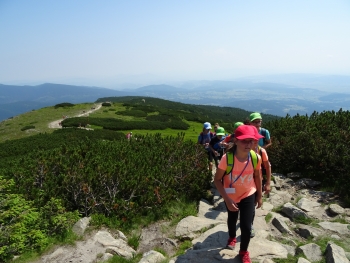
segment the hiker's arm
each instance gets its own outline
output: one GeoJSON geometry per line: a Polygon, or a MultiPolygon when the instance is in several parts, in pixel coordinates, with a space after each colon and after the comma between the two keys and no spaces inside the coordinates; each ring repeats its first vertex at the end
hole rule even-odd
{"type": "Polygon", "coordinates": [[[213,145],[209,144],[209,147],[211,151],[214,155],[215,157],[216,155],[216,150],[211,146],[213,145]]]}
{"type": "Polygon", "coordinates": [[[238,207],[236,203],[228,196],[223,186],[222,181],[224,174],[225,176],[226,171],[219,168],[217,168],[216,173],[214,177],[214,183],[217,189],[224,200],[226,204],[228,209],[231,211],[238,211],[238,207]]]}
{"type": "Polygon", "coordinates": [[[260,174],[260,170],[258,169],[259,170],[254,170],[254,179],[256,186],[257,190],[255,203],[257,206],[257,208],[260,208],[262,205],[262,182],[260,174]]]}
{"type": "Polygon", "coordinates": [[[266,140],[266,144],[262,147],[265,149],[271,146],[272,144],[272,143],[271,139],[267,140],[266,138],[265,142],[266,140]]]}
{"type": "Polygon", "coordinates": [[[264,161],[264,165],[266,172],[266,177],[265,190],[265,194],[268,195],[271,190],[270,181],[271,183],[271,166],[269,161],[264,161]]]}

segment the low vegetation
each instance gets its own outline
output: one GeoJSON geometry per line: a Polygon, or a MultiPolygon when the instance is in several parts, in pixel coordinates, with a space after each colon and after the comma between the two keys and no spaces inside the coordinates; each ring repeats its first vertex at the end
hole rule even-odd
{"type": "MultiPolygon", "coordinates": [[[[172,219],[174,224],[187,215],[195,214],[198,200],[208,196],[211,175],[207,170],[206,152],[195,142],[204,121],[218,122],[229,132],[234,121],[243,121],[249,113],[239,109],[210,106],[189,105],[150,98],[127,97],[102,99],[109,102],[112,110],[108,110],[104,107],[86,117],[69,118],[92,108],[96,104],[88,104],[42,108],[0,123],[1,136],[0,153],[0,230],[0,262],[7,262],[14,256],[28,251],[40,253],[50,245],[52,239],[61,240],[70,235],[70,228],[78,217],[91,215],[95,226],[103,225],[128,231],[138,225],[145,225],[161,219],[172,219]],[[65,129],[54,130],[48,128],[48,123],[66,117],[62,123],[65,129]],[[35,123],[35,132],[29,134],[20,130],[35,123]],[[133,131],[132,140],[125,140],[125,131],[133,131]],[[81,124],[89,124],[90,130],[75,128],[81,124]]],[[[273,146],[268,150],[274,173],[298,172],[302,175],[319,181],[349,201],[349,182],[346,171],[350,169],[348,141],[350,137],[350,112],[341,111],[315,113],[310,116],[287,116],[283,118],[264,116],[264,126],[271,131],[273,146]]],[[[192,245],[185,242],[179,247],[185,249],[192,245]]],[[[137,245],[136,237],[132,242],[137,245]]],[[[276,208],[277,213],[282,208],[276,208]]]]}

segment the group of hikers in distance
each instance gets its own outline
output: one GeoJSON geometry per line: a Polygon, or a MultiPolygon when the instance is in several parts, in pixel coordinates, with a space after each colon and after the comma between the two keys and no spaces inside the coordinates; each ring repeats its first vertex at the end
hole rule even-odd
{"type": "Polygon", "coordinates": [[[253,225],[255,214],[255,207],[259,209],[262,205],[262,192],[268,195],[271,189],[270,185],[271,177],[271,167],[266,150],[272,144],[269,131],[261,127],[262,123],[262,117],[260,113],[255,112],[249,115],[249,121],[235,123],[231,135],[226,134],[224,128],[220,127],[217,122],[214,126],[214,132],[211,132],[212,128],[210,122],[205,122],[203,126],[203,130],[198,137],[198,144],[203,145],[207,152],[209,164],[209,171],[212,172],[214,160],[217,169],[214,178],[214,182],[217,189],[224,200],[227,210],[228,216],[227,221],[229,237],[227,243],[227,248],[234,250],[237,241],[236,236],[236,226],[239,215],[240,219],[241,239],[239,254],[243,263],[252,263],[248,251],[248,246],[251,238],[255,236],[253,225]]]}

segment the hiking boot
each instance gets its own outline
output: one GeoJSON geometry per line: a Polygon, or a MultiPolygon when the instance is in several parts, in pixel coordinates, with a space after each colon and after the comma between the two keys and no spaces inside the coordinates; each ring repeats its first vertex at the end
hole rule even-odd
{"type": "Polygon", "coordinates": [[[253,227],[252,225],[250,233],[250,237],[253,238],[255,236],[255,232],[253,227]]]}
{"type": "Polygon", "coordinates": [[[237,242],[236,238],[229,238],[227,244],[226,248],[233,250],[235,249],[236,242],[237,242]]]}
{"type": "Polygon", "coordinates": [[[239,254],[241,258],[242,262],[243,263],[252,263],[252,262],[249,256],[249,252],[247,251],[240,251],[239,254]]]}

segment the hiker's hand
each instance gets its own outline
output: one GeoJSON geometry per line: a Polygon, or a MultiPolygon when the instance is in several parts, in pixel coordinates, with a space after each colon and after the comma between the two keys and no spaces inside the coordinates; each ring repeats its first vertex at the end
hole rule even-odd
{"type": "Polygon", "coordinates": [[[262,205],[262,197],[261,196],[257,196],[256,199],[255,203],[256,207],[256,208],[260,208],[262,205]]]}
{"type": "Polygon", "coordinates": [[[227,203],[226,201],[226,203],[228,210],[233,211],[238,211],[239,209],[237,205],[234,201],[230,199],[227,203]]]}
{"type": "Polygon", "coordinates": [[[227,148],[228,146],[229,145],[225,142],[221,142],[221,147],[223,147],[227,148]]]}
{"type": "Polygon", "coordinates": [[[271,187],[270,184],[265,184],[264,189],[265,192],[264,193],[265,195],[269,195],[270,191],[271,191],[271,187]]]}

